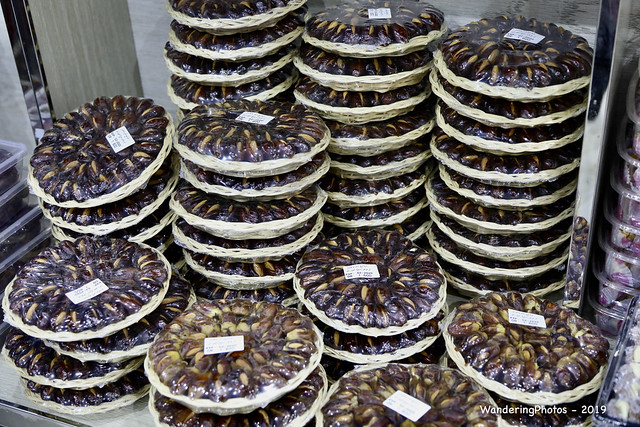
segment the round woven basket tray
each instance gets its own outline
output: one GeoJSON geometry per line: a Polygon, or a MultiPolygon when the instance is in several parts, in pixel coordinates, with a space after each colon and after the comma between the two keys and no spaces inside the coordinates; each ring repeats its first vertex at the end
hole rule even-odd
{"type": "Polygon", "coordinates": [[[301,73],[309,77],[314,81],[338,91],[369,91],[386,92],[404,86],[417,84],[425,78],[430,69],[430,65],[423,66],[410,71],[406,71],[395,74],[383,75],[375,75],[357,76],[332,74],[323,72],[316,70],[305,64],[300,56],[296,56],[293,61],[295,65],[301,73]]]}
{"type": "Polygon", "coordinates": [[[579,301],[565,300],[563,300],[562,305],[563,307],[567,308],[576,309],[576,310],[580,308],[580,304],[579,301]]]}
{"type": "Polygon", "coordinates": [[[439,169],[440,177],[447,186],[458,194],[473,201],[478,204],[484,206],[512,210],[523,210],[538,206],[548,205],[557,201],[571,194],[576,190],[578,178],[577,177],[564,187],[550,194],[530,199],[521,198],[519,199],[500,199],[487,195],[480,195],[472,190],[460,187],[457,182],[452,179],[444,166],[440,164],[439,169]]]}
{"type": "Polygon", "coordinates": [[[388,217],[377,219],[348,220],[324,213],[323,214],[326,221],[339,227],[350,229],[359,229],[361,228],[368,229],[388,226],[390,225],[399,224],[416,214],[429,203],[426,197],[410,208],[388,217]]]}
{"type": "Polygon", "coordinates": [[[314,184],[324,175],[328,172],[330,164],[330,159],[327,153],[324,154],[325,159],[321,166],[313,173],[297,181],[279,186],[267,187],[261,190],[247,189],[238,190],[233,188],[217,185],[208,184],[200,181],[189,169],[185,167],[182,161],[180,173],[181,177],[197,188],[205,192],[219,195],[231,198],[238,201],[267,200],[289,197],[299,193],[314,184]]]}
{"type": "Polygon", "coordinates": [[[293,59],[296,55],[297,51],[295,49],[272,64],[256,70],[251,70],[242,74],[237,73],[225,75],[219,74],[194,73],[184,71],[182,68],[178,67],[167,57],[165,52],[164,57],[165,63],[171,73],[188,80],[203,84],[215,84],[225,86],[237,86],[252,82],[266,77],[276,71],[291,63],[293,59]]]}
{"type": "Polygon", "coordinates": [[[332,153],[344,155],[349,155],[372,156],[385,152],[399,149],[411,144],[421,137],[432,131],[435,124],[435,118],[421,126],[403,135],[380,138],[361,139],[355,138],[331,138],[327,150],[332,153]]]}
{"type": "MultiPolygon", "coordinates": [[[[257,94],[248,96],[242,99],[251,100],[267,101],[274,98],[291,87],[297,80],[298,76],[297,70],[294,69],[291,76],[289,77],[283,82],[268,90],[266,90],[257,94]]],[[[171,80],[168,81],[167,88],[167,93],[172,102],[180,109],[190,110],[200,105],[186,100],[175,93],[171,85],[171,80]]]]}
{"type": "MultiPolygon", "coordinates": [[[[297,154],[290,158],[283,159],[269,160],[258,162],[241,162],[221,160],[215,157],[194,152],[176,141],[174,143],[175,148],[182,158],[190,161],[203,168],[219,173],[235,177],[254,178],[275,175],[290,172],[310,161],[317,154],[325,150],[329,142],[330,134],[328,129],[320,142],[312,147],[308,152],[297,154]]],[[[219,191],[208,191],[215,186],[206,186],[201,182],[197,185],[194,182],[194,186],[205,186],[205,188],[200,188],[204,191],[220,194],[221,189],[215,188],[219,191]]],[[[185,168],[180,168],[184,175],[185,168]]],[[[232,196],[226,189],[227,194],[222,194],[232,196]]]]}
{"type": "Polygon", "coordinates": [[[412,233],[406,236],[408,238],[413,241],[417,240],[421,237],[430,229],[432,225],[432,221],[428,220],[427,220],[419,227],[412,233]]]}
{"type": "Polygon", "coordinates": [[[405,187],[399,188],[390,193],[381,193],[369,194],[362,196],[353,196],[338,192],[331,192],[327,191],[328,198],[328,202],[341,207],[346,208],[364,206],[371,206],[385,203],[403,198],[424,184],[426,180],[426,172],[405,187]]]}
{"type": "Polygon", "coordinates": [[[336,43],[315,38],[311,36],[305,31],[302,36],[303,41],[323,50],[344,56],[359,58],[369,58],[387,56],[401,56],[415,51],[422,50],[430,43],[439,39],[446,34],[448,30],[444,21],[440,29],[432,31],[425,35],[412,38],[407,43],[395,43],[384,46],[375,45],[336,43]]]}
{"type": "Polygon", "coordinates": [[[428,89],[420,95],[399,101],[386,105],[381,105],[370,107],[359,107],[355,108],[347,107],[333,107],[310,100],[297,90],[294,91],[294,95],[297,101],[315,112],[323,118],[340,122],[346,124],[365,124],[370,122],[387,120],[409,112],[419,104],[429,97],[430,93],[430,89],[428,89]]]}
{"type": "Polygon", "coordinates": [[[27,181],[31,192],[48,204],[59,206],[65,208],[83,208],[94,207],[102,205],[122,199],[134,193],[141,188],[143,188],[149,180],[161,166],[170,154],[174,137],[175,129],[171,115],[167,113],[164,117],[169,120],[167,127],[163,145],[157,156],[139,176],[122,186],[109,193],[87,200],[80,202],[71,200],[60,202],[56,201],[52,196],[44,192],[39,183],[33,174],[33,168],[29,164],[29,172],[27,176],[27,181]]]}
{"type": "Polygon", "coordinates": [[[157,199],[153,202],[141,209],[137,215],[131,215],[127,216],[121,220],[109,223],[89,225],[81,225],[65,221],[60,217],[51,215],[49,210],[43,205],[43,201],[39,198],[38,202],[42,210],[44,216],[48,219],[55,225],[61,228],[84,234],[105,235],[115,231],[131,227],[137,224],[159,208],[171,194],[174,190],[178,181],[178,174],[177,170],[170,179],[166,186],[158,195],[157,199]]]}
{"type": "Polygon", "coordinates": [[[592,380],[573,389],[558,393],[546,392],[541,392],[529,393],[511,389],[499,382],[490,380],[477,371],[471,366],[467,364],[455,345],[452,337],[448,332],[448,327],[456,313],[454,309],[444,320],[442,326],[443,335],[448,355],[454,362],[460,371],[467,375],[476,381],[482,386],[488,390],[498,394],[508,400],[530,405],[552,405],[573,402],[599,389],[601,385],[607,370],[607,364],[600,367],[599,371],[592,380]]]}
{"type": "Polygon", "coordinates": [[[204,30],[213,34],[224,35],[247,32],[264,28],[272,25],[290,12],[300,7],[306,3],[306,0],[290,0],[286,6],[273,8],[264,13],[231,19],[232,18],[209,19],[205,18],[193,17],[173,9],[169,1],[167,3],[167,11],[172,18],[185,25],[204,30]]]}
{"type": "Polygon", "coordinates": [[[210,233],[216,236],[234,240],[255,239],[263,239],[274,238],[290,232],[303,224],[317,214],[327,200],[327,194],[321,189],[316,186],[317,197],[315,202],[310,208],[299,214],[286,219],[255,223],[239,222],[233,222],[205,219],[188,212],[172,197],[170,200],[170,207],[177,215],[185,219],[190,225],[210,233]]]}
{"type": "MultiPolygon", "coordinates": [[[[463,295],[472,298],[494,292],[490,290],[482,290],[474,287],[457,278],[445,271],[444,274],[446,278],[448,285],[450,285],[463,295]]],[[[565,283],[565,279],[562,279],[542,289],[538,289],[530,292],[522,293],[525,294],[529,294],[540,298],[563,288],[565,283]]]]}
{"type": "Polygon", "coordinates": [[[194,252],[207,254],[225,260],[235,262],[264,262],[268,260],[277,260],[289,255],[293,254],[303,249],[316,238],[322,229],[324,224],[323,215],[319,213],[316,222],[310,231],[306,234],[293,242],[280,246],[255,249],[229,248],[201,243],[194,240],[185,235],[180,228],[173,222],[173,232],[176,243],[181,246],[194,252]]]}
{"type": "Polygon", "coordinates": [[[437,72],[432,72],[429,77],[433,92],[446,104],[462,115],[473,119],[489,126],[496,126],[504,128],[527,127],[544,126],[559,123],[568,119],[579,115],[585,112],[587,107],[587,96],[582,103],[571,107],[566,110],[552,113],[547,115],[531,118],[527,118],[519,117],[511,119],[500,115],[488,113],[479,109],[463,104],[459,101],[443,88],[437,76],[437,72]]]}
{"type": "Polygon", "coordinates": [[[473,92],[477,92],[485,95],[519,101],[541,101],[566,94],[585,87],[589,85],[590,77],[586,76],[571,80],[565,83],[551,86],[534,88],[518,88],[502,86],[493,86],[489,84],[460,77],[456,75],[448,68],[440,50],[436,50],[434,54],[434,63],[435,67],[442,76],[453,85],[473,92]]]}
{"type": "Polygon", "coordinates": [[[442,116],[440,106],[436,105],[436,122],[441,129],[448,135],[457,140],[473,147],[481,151],[498,154],[519,154],[532,153],[549,150],[562,147],[578,140],[583,136],[584,130],[584,125],[580,127],[574,132],[559,139],[535,142],[527,142],[512,144],[502,142],[494,140],[489,140],[474,136],[464,134],[447,123],[442,116]]]}
{"type": "Polygon", "coordinates": [[[345,179],[360,179],[372,181],[385,179],[409,173],[414,171],[421,167],[431,156],[431,150],[426,150],[416,156],[409,157],[399,161],[390,162],[384,165],[377,165],[364,167],[354,164],[341,162],[334,160],[331,161],[330,169],[331,173],[345,179]]]}
{"type": "Polygon", "coordinates": [[[550,169],[535,173],[509,174],[493,171],[484,171],[466,166],[452,159],[445,153],[439,150],[435,143],[435,137],[431,139],[430,149],[432,156],[448,168],[470,178],[493,185],[504,185],[514,187],[524,187],[533,186],[553,180],[576,169],[580,163],[580,158],[577,158],[572,162],[554,169],[550,169]]]}

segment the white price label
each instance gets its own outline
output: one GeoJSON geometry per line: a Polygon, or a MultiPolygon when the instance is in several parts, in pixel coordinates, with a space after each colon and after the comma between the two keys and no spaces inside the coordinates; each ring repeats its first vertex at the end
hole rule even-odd
{"type": "Polygon", "coordinates": [[[379,278],[380,276],[379,271],[376,264],[355,264],[348,266],[343,266],[343,270],[345,279],[364,278],[379,278]]]}
{"type": "Polygon", "coordinates": [[[244,122],[249,123],[264,125],[268,124],[275,117],[253,112],[244,112],[236,118],[236,121],[240,121],[244,122]]]}
{"type": "Polygon", "coordinates": [[[383,405],[405,417],[413,422],[417,422],[423,415],[431,409],[430,405],[427,404],[420,400],[413,397],[402,391],[396,391],[396,392],[384,401],[383,400],[383,405]]]}
{"type": "Polygon", "coordinates": [[[240,335],[241,336],[213,337],[205,338],[203,353],[207,355],[233,352],[244,350],[244,336],[240,335]]]}
{"type": "Polygon", "coordinates": [[[106,284],[99,279],[95,279],[76,289],[65,294],[74,304],[78,304],[88,300],[104,292],[109,289],[106,284]]]}
{"type": "Polygon", "coordinates": [[[368,15],[369,19],[388,19],[392,18],[391,10],[388,8],[372,8],[368,9],[368,15]]]}
{"type": "Polygon", "coordinates": [[[537,33],[530,31],[519,29],[517,28],[513,28],[503,36],[506,38],[513,39],[531,43],[536,44],[542,41],[545,37],[537,33]]]}
{"type": "Polygon", "coordinates": [[[529,313],[511,309],[508,309],[508,315],[510,323],[515,324],[526,326],[542,328],[547,328],[544,316],[537,314],[533,313],[529,313]]]}
{"type": "Polygon", "coordinates": [[[119,128],[106,135],[106,138],[112,149],[117,153],[126,148],[131,146],[135,144],[135,141],[125,126],[119,128]]]}

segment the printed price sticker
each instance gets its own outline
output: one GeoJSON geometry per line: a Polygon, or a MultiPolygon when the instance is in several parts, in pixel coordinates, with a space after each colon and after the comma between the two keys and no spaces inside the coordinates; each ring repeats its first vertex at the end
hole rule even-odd
{"type": "Polygon", "coordinates": [[[104,292],[109,289],[106,284],[99,279],[95,279],[76,289],[65,294],[74,304],[78,304],[88,300],[104,292]]]}
{"type": "Polygon", "coordinates": [[[379,278],[380,276],[377,265],[373,264],[355,264],[348,266],[343,266],[343,270],[345,279],[364,278],[379,278]]]}
{"type": "Polygon", "coordinates": [[[508,309],[509,322],[513,324],[542,328],[547,328],[544,316],[537,314],[524,312],[512,309],[508,309]]]}
{"type": "Polygon", "coordinates": [[[536,44],[542,41],[545,37],[537,33],[530,31],[514,28],[513,28],[503,36],[506,38],[519,40],[531,43],[536,44]]]}
{"type": "Polygon", "coordinates": [[[240,335],[241,336],[214,337],[205,338],[203,353],[207,355],[233,352],[244,350],[244,336],[240,335]]]}
{"type": "Polygon", "coordinates": [[[253,112],[244,112],[236,118],[236,121],[240,121],[244,122],[249,123],[264,125],[268,124],[275,117],[253,112]]]}
{"type": "Polygon", "coordinates": [[[405,417],[413,422],[417,422],[423,415],[431,409],[430,405],[425,403],[420,400],[413,397],[404,392],[398,390],[383,402],[383,405],[405,417]]]}
{"type": "Polygon", "coordinates": [[[106,135],[106,138],[112,149],[117,153],[128,147],[129,147],[135,144],[135,141],[125,126],[119,128],[106,135]]]}
{"type": "Polygon", "coordinates": [[[369,19],[388,19],[392,18],[391,11],[389,8],[372,8],[368,9],[368,15],[369,19]]]}

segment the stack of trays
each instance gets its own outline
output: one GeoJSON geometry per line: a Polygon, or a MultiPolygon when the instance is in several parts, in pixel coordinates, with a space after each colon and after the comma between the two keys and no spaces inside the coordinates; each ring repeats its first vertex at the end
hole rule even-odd
{"type": "Polygon", "coordinates": [[[433,132],[430,151],[440,164],[425,186],[435,226],[426,236],[441,260],[449,282],[463,293],[474,296],[492,291],[515,290],[540,296],[562,287],[564,283],[582,137],[592,56],[592,51],[585,39],[554,25],[526,19],[502,16],[473,22],[458,29],[442,41],[434,55],[435,70],[430,76],[431,87],[439,99],[436,109],[436,119],[439,129],[433,132]]]}
{"type": "Polygon", "coordinates": [[[303,106],[288,103],[241,100],[196,108],[187,114],[178,126],[175,147],[181,157],[181,174],[183,178],[169,204],[178,217],[173,224],[174,240],[183,247],[185,261],[191,269],[210,280],[209,287],[199,287],[198,296],[216,295],[214,288],[221,286],[227,289],[249,291],[291,285],[297,263],[306,246],[316,238],[324,225],[320,211],[326,200],[326,193],[315,184],[329,169],[329,158],[325,151],[330,134],[322,120],[303,106]]]}
{"type": "Polygon", "coordinates": [[[164,53],[165,61],[172,74],[168,87],[168,94],[179,109],[188,110],[200,105],[243,99],[260,100],[272,99],[289,89],[297,79],[297,73],[291,63],[297,51],[296,42],[304,28],[304,18],[307,11],[306,0],[294,0],[229,2],[222,0],[204,2],[186,2],[178,0],[168,0],[168,11],[173,19],[164,53]]]}
{"type": "Polygon", "coordinates": [[[121,239],[85,236],[73,241],[65,241],[56,246],[46,248],[22,267],[7,288],[2,303],[6,321],[12,326],[2,351],[6,361],[20,374],[26,396],[39,405],[56,412],[78,414],[103,412],[130,404],[147,393],[149,386],[141,367],[146,350],[157,333],[178,314],[187,308],[192,298],[189,284],[171,276],[170,264],[160,252],[148,246],[121,239]]]}
{"type": "Polygon", "coordinates": [[[172,120],[165,110],[150,99],[116,96],[112,98],[101,97],[58,120],[42,137],[31,158],[28,181],[39,202],[45,217],[51,220],[53,233],[58,240],[73,239],[81,235],[105,235],[126,238],[139,243],[147,243],[163,251],[171,243],[170,226],[173,216],[168,207],[168,199],[177,184],[178,177],[170,156],[174,131],[172,120]]]}
{"type": "Polygon", "coordinates": [[[433,58],[426,46],[446,33],[442,12],[421,1],[401,1],[359,0],[329,8],[314,15],[307,21],[300,55],[293,61],[303,75],[294,92],[296,99],[325,119],[331,131],[331,139],[328,150],[332,157],[331,171],[320,185],[327,191],[329,199],[323,211],[330,226],[328,233],[376,228],[395,228],[413,239],[422,236],[427,228],[426,200],[422,186],[426,178],[424,164],[430,156],[427,136],[434,125],[433,109],[424,103],[431,93],[426,78],[433,58]]]}

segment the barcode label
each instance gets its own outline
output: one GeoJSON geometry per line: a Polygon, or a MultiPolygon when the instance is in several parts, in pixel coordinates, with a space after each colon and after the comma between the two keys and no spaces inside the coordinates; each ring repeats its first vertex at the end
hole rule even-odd
{"type": "Polygon", "coordinates": [[[241,336],[214,337],[205,338],[203,353],[207,355],[233,352],[244,350],[244,336],[240,335],[241,336]]]}
{"type": "Polygon", "coordinates": [[[92,298],[104,292],[109,289],[104,282],[99,279],[95,279],[76,289],[65,294],[74,304],[79,304],[92,298]]]}
{"type": "Polygon", "coordinates": [[[264,125],[269,123],[275,117],[253,112],[244,112],[238,116],[235,120],[239,121],[256,124],[264,125]]]}
{"type": "Polygon", "coordinates": [[[383,402],[383,405],[405,417],[413,422],[417,422],[423,415],[431,409],[431,406],[403,392],[398,390],[383,402]]]}
{"type": "Polygon", "coordinates": [[[392,18],[391,10],[388,8],[371,8],[373,9],[368,9],[368,15],[369,19],[388,19],[392,18]]]}
{"type": "Polygon", "coordinates": [[[129,147],[135,144],[135,141],[125,126],[119,128],[106,135],[106,138],[112,149],[117,153],[128,147],[129,147]]]}
{"type": "Polygon", "coordinates": [[[537,314],[533,313],[529,313],[511,309],[508,309],[508,315],[510,323],[524,326],[528,326],[542,328],[546,328],[546,324],[544,316],[537,314]]]}
{"type": "Polygon", "coordinates": [[[542,41],[545,37],[537,33],[530,31],[519,29],[517,28],[513,28],[503,36],[506,38],[519,40],[531,43],[536,44],[542,41]]]}
{"type": "Polygon", "coordinates": [[[364,278],[379,278],[380,276],[379,271],[376,264],[355,264],[348,266],[343,266],[343,270],[345,279],[364,278]]]}

